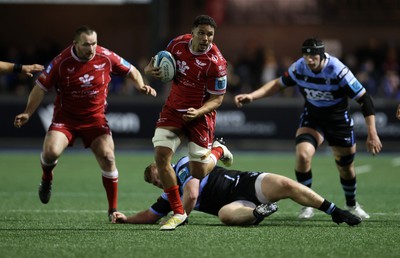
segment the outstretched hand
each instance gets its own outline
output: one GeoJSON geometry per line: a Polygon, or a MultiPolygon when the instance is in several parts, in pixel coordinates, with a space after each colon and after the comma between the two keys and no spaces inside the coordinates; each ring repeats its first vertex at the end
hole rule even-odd
{"type": "Polygon", "coordinates": [[[24,65],[23,64],[21,73],[22,73],[30,77],[33,77],[33,73],[37,72],[41,72],[44,68],[44,66],[38,64],[34,64],[32,65],[24,65]]]}
{"type": "Polygon", "coordinates": [[[243,104],[247,104],[252,102],[253,100],[253,98],[249,95],[251,94],[238,94],[240,95],[236,95],[234,101],[235,99],[235,102],[236,106],[240,108],[241,106],[242,108],[243,104]]]}
{"type": "Polygon", "coordinates": [[[113,212],[112,217],[111,223],[125,223],[127,220],[127,218],[123,213],[119,212],[113,212]]]}
{"type": "Polygon", "coordinates": [[[29,115],[26,113],[22,113],[18,115],[17,115],[14,120],[14,126],[17,128],[19,128],[27,123],[29,119],[29,115]]]}

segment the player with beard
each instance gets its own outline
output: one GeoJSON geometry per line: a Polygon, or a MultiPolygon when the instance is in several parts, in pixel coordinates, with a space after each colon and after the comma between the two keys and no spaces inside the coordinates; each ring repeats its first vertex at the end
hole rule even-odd
{"type": "Polygon", "coordinates": [[[111,79],[111,75],[126,77],[134,83],[137,90],[146,95],[156,96],[156,92],[152,87],[145,85],[141,74],[134,66],[113,52],[98,45],[96,31],[85,25],[76,30],[72,45],[68,47],[52,60],[46,69],[39,77],[29,96],[25,111],[15,117],[14,125],[18,128],[27,123],[44,98],[45,94],[53,88],[57,94],[54,104],[54,111],[52,121],[44,140],[40,161],[43,173],[41,183],[39,187],[39,195],[41,202],[45,204],[49,202],[51,196],[53,176],[53,171],[57,163],[58,159],[66,148],[73,145],[76,138],[80,136],[85,147],[92,150],[101,169],[102,181],[106,192],[108,203],[108,215],[117,210],[118,178],[118,172],[115,161],[114,144],[105,114],[107,105],[108,85],[111,79]]]}

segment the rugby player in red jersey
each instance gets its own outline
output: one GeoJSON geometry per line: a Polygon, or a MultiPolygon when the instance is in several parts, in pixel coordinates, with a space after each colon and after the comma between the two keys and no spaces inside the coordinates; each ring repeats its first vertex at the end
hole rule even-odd
{"type": "Polygon", "coordinates": [[[43,172],[42,179],[39,189],[39,196],[42,203],[48,203],[51,197],[53,170],[66,147],[73,145],[76,138],[80,136],[85,147],[92,150],[101,169],[103,185],[106,191],[108,202],[108,215],[117,210],[118,178],[118,172],[115,161],[114,144],[105,114],[107,103],[108,85],[111,79],[111,75],[125,76],[133,81],[138,91],[147,95],[156,96],[156,92],[152,87],[145,85],[141,73],[131,64],[113,52],[98,45],[96,31],[85,25],[76,30],[72,44],[55,57],[38,79],[29,96],[25,111],[15,117],[14,125],[18,128],[27,123],[30,118],[42,101],[46,93],[54,88],[57,94],[54,104],[54,111],[52,121],[44,140],[40,161],[43,172]]]}
{"type": "MultiPolygon", "coordinates": [[[[171,160],[176,150],[184,139],[188,142],[189,165],[192,175],[197,178],[201,178],[209,173],[219,158],[227,167],[232,164],[233,156],[223,143],[214,140],[214,135],[216,119],[216,109],[221,105],[226,91],[227,79],[227,63],[217,46],[213,42],[215,34],[216,24],[212,18],[206,15],[201,15],[195,18],[192,28],[191,34],[187,34],[176,37],[169,43],[166,49],[172,54],[176,61],[177,71],[172,83],[169,95],[157,121],[155,133],[152,140],[155,150],[155,160],[159,175],[172,208],[174,215],[159,230],[173,230],[186,221],[187,215],[182,205],[176,178],[171,165],[171,160]]],[[[154,57],[145,68],[145,73],[159,79],[161,78],[159,68],[153,66],[154,57]]]]}

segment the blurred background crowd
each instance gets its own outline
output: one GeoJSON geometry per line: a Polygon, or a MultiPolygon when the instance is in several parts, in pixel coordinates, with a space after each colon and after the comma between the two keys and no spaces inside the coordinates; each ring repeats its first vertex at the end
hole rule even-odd
{"type": "MultiPolygon", "coordinates": [[[[366,43],[366,45],[357,47],[354,51],[340,57],[340,58],[352,71],[372,96],[400,100],[400,47],[392,42],[381,41],[377,39],[371,38],[366,43]]],[[[228,60],[229,64],[229,77],[228,95],[233,95],[254,90],[266,82],[279,76],[301,55],[295,56],[276,56],[274,49],[249,44],[239,51],[233,60],[228,60]]],[[[11,62],[27,64],[36,63],[47,65],[65,46],[60,46],[56,43],[51,41],[45,41],[46,44],[21,48],[11,46],[0,50],[0,60],[6,60],[11,62]]],[[[6,94],[17,95],[27,95],[33,85],[35,78],[29,78],[16,74],[8,74],[0,77],[0,91],[2,95],[6,94]]],[[[110,94],[119,95],[127,95],[136,94],[124,80],[119,78],[113,78],[110,88],[110,94]]],[[[129,60],[142,71],[149,60],[149,57],[144,56],[136,60],[129,60]]],[[[282,92],[281,97],[295,97],[299,94],[295,89],[289,90],[282,92]]],[[[160,90],[167,89],[158,82],[151,81],[160,90]]]]}
{"type": "MultiPolygon", "coordinates": [[[[373,97],[400,100],[400,40],[398,35],[392,32],[397,31],[396,22],[399,23],[400,1],[348,0],[327,1],[307,0],[203,0],[188,1],[146,0],[104,1],[110,4],[95,5],[99,1],[82,0],[81,3],[94,5],[79,5],[72,1],[55,0],[56,5],[48,4],[34,4],[42,1],[19,1],[26,4],[16,4],[12,1],[0,0],[0,21],[6,25],[8,17],[22,17],[3,28],[4,37],[0,43],[0,60],[25,64],[38,63],[46,65],[72,41],[73,30],[82,24],[89,24],[99,32],[99,43],[121,55],[141,70],[155,53],[165,47],[168,41],[179,34],[189,33],[192,20],[197,14],[206,13],[214,17],[218,24],[215,40],[229,63],[228,98],[236,94],[253,90],[270,80],[279,76],[292,63],[300,57],[300,44],[306,37],[316,36],[326,41],[327,52],[338,57],[348,66],[373,97]],[[28,32],[29,22],[35,20],[43,24],[33,32],[28,32]]],[[[36,78],[27,78],[14,74],[0,76],[0,95],[27,96],[36,78]]],[[[113,78],[110,88],[110,95],[135,95],[136,93],[124,79],[113,78]]],[[[169,88],[159,82],[149,81],[161,94],[169,88]]],[[[297,97],[299,93],[295,89],[284,92],[276,97],[297,97]]]]}

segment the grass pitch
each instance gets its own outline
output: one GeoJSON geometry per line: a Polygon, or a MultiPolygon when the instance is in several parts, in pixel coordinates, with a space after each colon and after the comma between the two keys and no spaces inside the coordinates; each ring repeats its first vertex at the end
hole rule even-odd
{"type": "MultiPolygon", "coordinates": [[[[91,152],[67,152],[61,157],[55,172],[52,197],[50,202],[45,205],[40,203],[37,192],[41,174],[39,163],[39,152],[0,152],[0,240],[0,257],[136,257],[169,257],[173,258],[188,257],[392,257],[398,257],[400,253],[400,207],[399,203],[400,155],[384,154],[374,157],[364,154],[359,154],[355,157],[358,174],[358,200],[372,217],[355,227],[334,224],[330,217],[318,211],[311,220],[298,220],[296,216],[300,206],[289,200],[279,201],[280,210],[257,226],[245,227],[231,227],[223,226],[216,217],[198,212],[192,213],[188,225],[171,232],[159,232],[159,225],[115,225],[108,222],[106,213],[107,205],[105,192],[102,185],[100,171],[91,152]]],[[[142,173],[145,166],[152,161],[152,153],[117,152],[117,163],[120,175],[119,180],[119,209],[127,214],[131,214],[149,207],[160,194],[160,190],[144,182],[142,173]]],[[[274,172],[294,178],[294,154],[266,153],[236,153],[233,169],[274,172]]],[[[344,198],[333,159],[330,155],[320,154],[315,157],[313,164],[313,189],[329,200],[343,208],[344,198]]]]}

